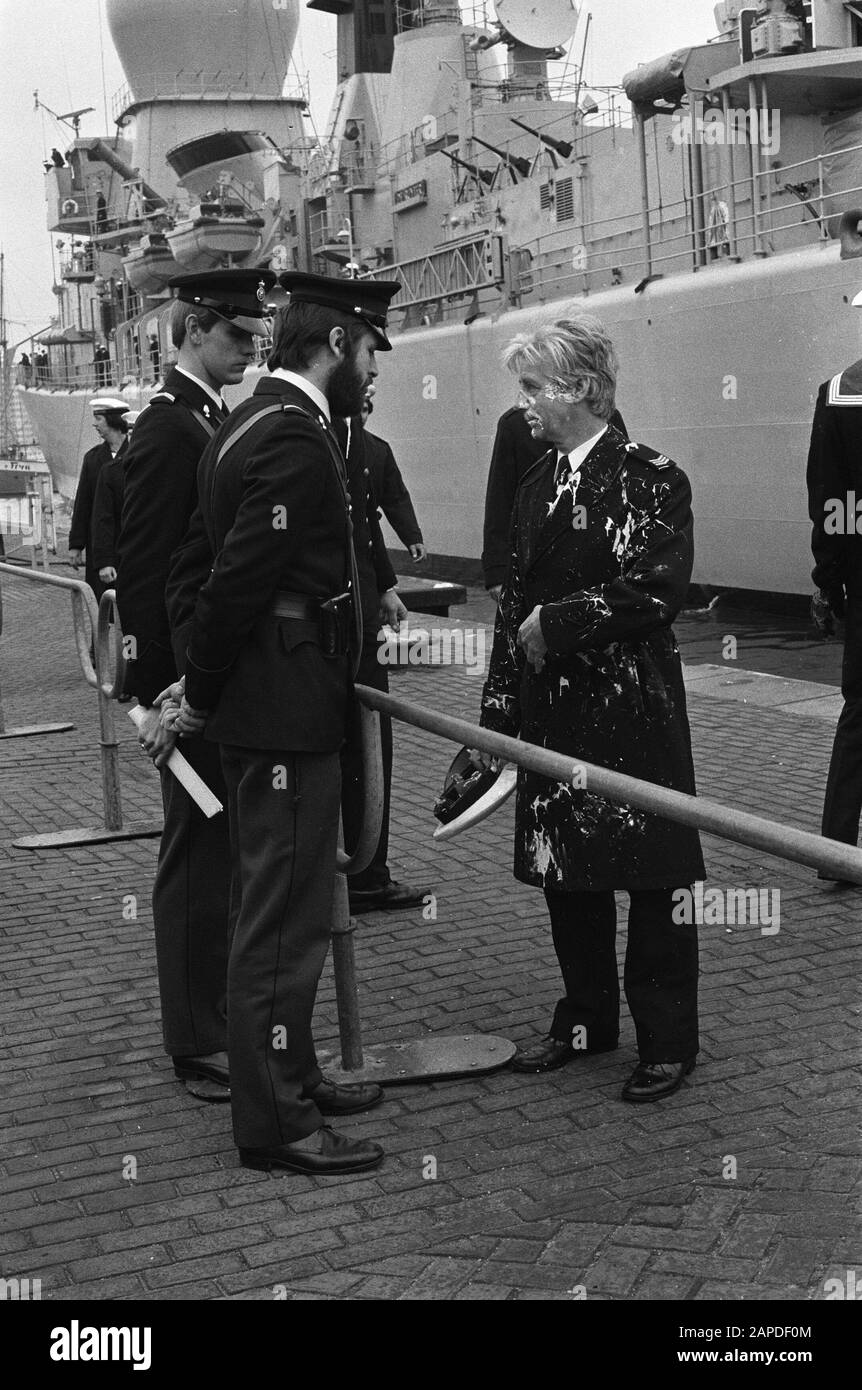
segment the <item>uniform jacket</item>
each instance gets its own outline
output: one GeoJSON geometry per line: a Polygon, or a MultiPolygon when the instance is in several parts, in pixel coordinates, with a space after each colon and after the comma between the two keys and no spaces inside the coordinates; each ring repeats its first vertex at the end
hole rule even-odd
{"type": "MultiPolygon", "coordinates": [[[[503,587],[481,717],[482,725],[588,762],[689,793],[695,787],[681,663],[671,624],[686,597],[693,561],[693,528],[689,481],[674,464],[610,428],[585,460],[575,496],[568,472],[558,484],[556,449],[525,476],[516,500],[509,571],[503,587]],[[539,604],[542,629],[549,651],[538,674],[516,644],[518,628],[539,604]]],[[[705,877],[698,836],[687,828],[607,801],[591,793],[520,772],[516,806],[515,876],[523,882],[561,891],[680,887],[705,877]]]]}
{"type": "Polygon", "coordinates": [[[136,659],[129,664],[126,689],[146,705],[177,676],[165,603],[165,588],[172,554],[182,541],[197,501],[197,466],[203,451],[222,418],[209,395],[183,374],[172,369],[159,393],[137,420],[125,462],[125,490],[119,548],[117,600],[124,637],[136,639],[136,659]],[[203,417],[206,427],[191,411],[203,417]]]}
{"type": "Polygon", "coordinates": [[[75,497],[69,539],[69,549],[73,551],[85,551],[89,569],[91,560],[92,536],[92,517],[97,481],[103,465],[112,458],[108,444],[102,441],[87,452],[84,456],[75,497]]]}
{"type": "Polygon", "coordinates": [[[389,444],[366,429],[364,433],[373,489],[377,504],[405,547],[423,543],[422,534],[409,492],[405,484],[389,444]]]}
{"type": "Polygon", "coordinates": [[[862,586],[862,536],[856,534],[855,501],[862,501],[862,365],[862,360],[820,387],[814,414],[807,468],[809,511],[812,523],[812,549],[815,561],[813,580],[818,589],[840,595],[848,586],[858,592],[862,586]],[[831,514],[853,524],[841,526],[827,520],[831,514]],[[836,514],[835,502],[840,503],[841,511],[836,514]],[[848,493],[856,496],[848,504],[848,493]]]}
{"type": "MultiPolygon", "coordinates": [[[[547,443],[533,439],[522,408],[514,408],[501,415],[498,425],[487,484],[484,519],[484,540],[482,562],[485,586],[491,588],[503,584],[509,560],[512,513],[517,490],[523,477],[547,451],[547,443]]],[[[615,411],[610,422],[627,438],[627,433],[621,414],[615,411]]]]}
{"type": "Polygon", "coordinates": [[[92,561],[96,572],[108,566],[118,569],[118,551],[123,503],[125,462],[128,451],[128,442],[124,440],[115,456],[111,459],[109,450],[107,460],[101,469],[98,477],[93,505],[92,528],[92,561]]]}
{"type": "Polygon", "coordinates": [[[324,600],[346,591],[350,577],[350,525],[340,451],[326,419],[303,391],[277,378],[264,378],[204,453],[198,473],[200,512],[180,553],[170,584],[172,610],[182,622],[184,594],[194,587],[190,571],[196,556],[204,564],[203,532],[216,559],[197,596],[186,661],[186,697],[193,707],[211,710],[205,736],[219,742],[252,748],[315,752],[337,752],[343,739],[350,676],[348,656],[325,657],[317,640],[317,622],[277,618],[270,612],[278,591],[324,600]],[[220,443],[265,404],[285,407],[255,424],[218,463],[220,443]]]}
{"type": "Polygon", "coordinates": [[[397,578],[388,555],[380,527],[373,483],[372,468],[374,459],[373,438],[362,427],[359,416],[352,423],[347,461],[354,539],[366,641],[373,641],[379,626],[379,596],[396,585],[397,578]]]}

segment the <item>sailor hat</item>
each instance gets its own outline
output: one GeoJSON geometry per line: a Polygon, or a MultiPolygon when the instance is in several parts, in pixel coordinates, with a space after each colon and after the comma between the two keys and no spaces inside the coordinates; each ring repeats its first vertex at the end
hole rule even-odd
{"type": "Polygon", "coordinates": [[[291,271],[279,275],[279,284],[291,295],[291,303],[312,303],[358,317],[376,334],[378,351],[389,351],[393,347],[386,334],[388,311],[391,299],[400,292],[402,286],[398,281],[347,280],[291,271]]]}
{"type": "Polygon", "coordinates": [[[461,749],[452,762],[446,776],[443,789],[434,806],[434,815],[441,823],[434,832],[434,840],[444,841],[479,823],[491,815],[511,796],[517,785],[517,768],[510,765],[498,765],[489,769],[480,768],[473,764],[469,751],[466,747],[461,749]]]}
{"type": "Polygon", "coordinates": [[[102,396],[91,399],[90,408],[94,415],[102,415],[115,412],[124,413],[131,411],[130,405],[123,398],[102,396]]]}
{"type": "MultiPolygon", "coordinates": [[[[193,307],[209,310],[244,331],[256,336],[267,337],[271,329],[266,321],[273,312],[273,295],[277,282],[276,274],[265,268],[248,268],[186,273],[173,277],[167,284],[174,294],[174,298],[193,307]]],[[[276,291],[275,302],[284,297],[276,291]]]]}

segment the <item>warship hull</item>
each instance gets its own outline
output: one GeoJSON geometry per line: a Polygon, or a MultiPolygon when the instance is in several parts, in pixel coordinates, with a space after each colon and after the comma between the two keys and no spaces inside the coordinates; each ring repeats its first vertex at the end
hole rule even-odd
{"type": "MultiPolygon", "coordinates": [[[[827,242],[799,252],[737,265],[720,263],[689,276],[655,281],[641,295],[624,286],[577,301],[604,320],[619,349],[621,368],[618,402],[632,436],[674,457],[692,480],[696,525],[695,581],[704,585],[789,593],[807,593],[811,586],[805,467],[813,409],[819,384],[860,356],[861,321],[847,306],[859,287],[859,265],[841,260],[837,244],[827,242]]],[[[570,299],[461,324],[413,330],[396,337],[392,357],[382,358],[373,428],[390,442],[415,503],[430,552],[479,575],[485,486],[497,420],[517,396],[513,380],[500,363],[501,351],[510,338],[539,319],[555,317],[570,299]]],[[[92,441],[87,403],[91,393],[25,390],[22,396],[61,494],[73,495],[81,457],[92,441]]],[[[233,404],[252,389],[258,374],[250,372],[243,386],[227,391],[233,404]]],[[[124,388],[123,393],[137,409],[150,392],[124,388]]]]}

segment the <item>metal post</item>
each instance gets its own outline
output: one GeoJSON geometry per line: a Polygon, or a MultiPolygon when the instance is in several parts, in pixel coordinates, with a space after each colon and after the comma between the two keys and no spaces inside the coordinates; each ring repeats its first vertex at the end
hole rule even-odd
{"type": "MultiPolygon", "coordinates": [[[[761,160],[759,142],[749,138],[748,144],[752,207],[752,221],[754,240],[754,255],[762,257],[768,255],[763,240],[760,206],[761,160]]],[[[758,99],[757,84],[753,76],[749,81],[749,112],[758,112],[758,99]]]]}
{"type": "Polygon", "coordinates": [[[690,149],[690,157],[692,200],[694,253],[694,263],[696,269],[706,264],[706,220],[704,216],[704,191],[702,147],[694,137],[690,149]]]}
{"type": "Polygon", "coordinates": [[[646,262],[645,278],[652,278],[653,268],[649,197],[647,155],[646,146],[646,125],[644,115],[639,111],[635,111],[641,186],[642,215],[646,262]]]}
{"type": "Polygon", "coordinates": [[[372,1080],[382,1084],[399,1084],[489,1072],[505,1065],[515,1052],[515,1046],[506,1038],[474,1034],[446,1037],[432,1036],[405,1043],[381,1044],[363,1049],[355,959],[356,921],[350,915],[346,873],[367,867],[376,851],[382,825],[383,777],[379,714],[363,705],[360,719],[365,797],[363,823],[355,853],[350,858],[339,852],[331,924],[333,962],[341,1052],[337,1058],[321,1050],[319,1056],[330,1078],[345,1082],[372,1080]]]}
{"type": "MultiPolygon", "coordinates": [[[[728,140],[729,176],[730,180],[729,193],[729,248],[731,259],[740,260],[738,230],[738,212],[736,182],[736,149],[734,139],[728,140]]],[[[722,92],[722,100],[726,131],[730,132],[730,94],[726,87],[722,92]]]]}
{"type": "MultiPolygon", "coordinates": [[[[70,593],[75,638],[79,660],[86,682],[96,689],[99,704],[101,773],[104,827],[80,830],[75,829],[20,838],[13,843],[20,848],[54,848],[124,839],[159,837],[162,830],[161,824],[145,823],[123,828],[119,772],[119,749],[116,734],[112,697],[123,688],[123,668],[120,662],[113,682],[103,680],[101,674],[108,667],[108,627],[114,608],[114,592],[109,590],[103,597],[101,612],[97,606],[93,590],[84,582],[0,564],[0,571],[16,575],[37,583],[63,589],[70,593]],[[95,657],[95,666],[90,656],[91,638],[95,657]]],[[[7,732],[6,737],[32,733],[53,732],[73,728],[71,723],[7,732]]],[[[115,633],[116,652],[121,652],[122,642],[117,623],[115,633]]]]}
{"type": "Polygon", "coordinates": [[[773,174],[771,170],[767,172],[765,166],[765,158],[762,153],[763,140],[768,114],[768,86],[766,77],[760,77],[759,82],[758,127],[758,145],[764,170],[764,181],[766,196],[766,224],[770,238],[774,236],[774,229],[772,191],[773,174]]]}

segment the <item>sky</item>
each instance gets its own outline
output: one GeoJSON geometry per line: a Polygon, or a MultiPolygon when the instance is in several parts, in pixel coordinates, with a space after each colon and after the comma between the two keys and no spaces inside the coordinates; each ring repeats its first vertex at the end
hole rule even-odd
{"type": "MultiPolygon", "coordinates": [[[[108,118],[112,96],[125,80],[105,19],[106,0],[0,0],[0,249],[5,253],[6,309],[9,346],[47,325],[55,309],[50,236],[46,227],[42,160],[54,145],[65,150],[74,133],[34,106],[34,90],[41,102],[59,114],[91,105],[96,111],[82,119],[81,136],[95,136],[114,132],[108,118]]],[[[618,83],[625,72],[674,48],[707,40],[715,34],[714,0],[591,0],[583,5],[573,50],[580,55],[587,12],[593,15],[585,74],[588,84],[607,85],[618,83]]],[[[335,16],[306,11],[303,2],[300,37],[293,55],[301,76],[310,78],[313,116],[318,130],[323,131],[335,84],[335,16]]]]}

